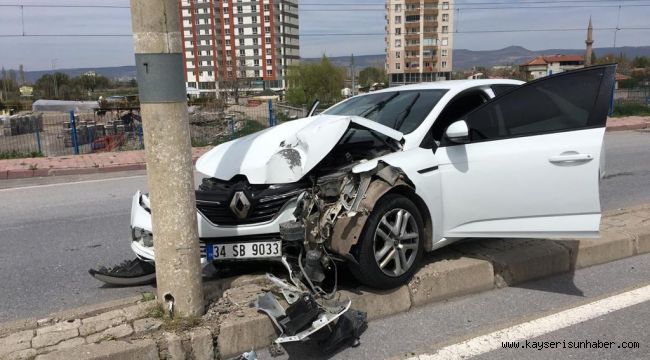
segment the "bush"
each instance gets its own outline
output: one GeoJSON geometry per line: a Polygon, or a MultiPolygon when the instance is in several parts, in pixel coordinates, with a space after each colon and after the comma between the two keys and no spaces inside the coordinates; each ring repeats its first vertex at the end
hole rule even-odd
{"type": "Polygon", "coordinates": [[[617,103],[614,107],[613,115],[611,115],[615,117],[630,116],[650,116],[650,107],[642,104],[634,103],[617,103]]]}
{"type": "Polygon", "coordinates": [[[36,151],[26,152],[22,152],[13,150],[11,151],[0,151],[0,160],[9,159],[30,158],[41,157],[45,156],[40,152],[36,151]]]}

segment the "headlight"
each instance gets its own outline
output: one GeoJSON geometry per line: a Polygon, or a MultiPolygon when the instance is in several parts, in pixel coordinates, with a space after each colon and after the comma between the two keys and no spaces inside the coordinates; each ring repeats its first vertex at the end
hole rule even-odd
{"type": "Polygon", "coordinates": [[[136,227],[132,229],[132,237],[133,241],[142,241],[143,246],[152,247],[153,245],[153,238],[152,233],[146,230],[136,227]]]}

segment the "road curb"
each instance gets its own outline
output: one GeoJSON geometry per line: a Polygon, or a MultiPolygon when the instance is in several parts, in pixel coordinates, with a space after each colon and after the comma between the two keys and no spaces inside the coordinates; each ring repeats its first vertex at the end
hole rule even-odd
{"type": "Polygon", "coordinates": [[[615,125],[606,127],[606,131],[609,132],[619,131],[640,130],[645,129],[649,127],[649,123],[639,123],[635,124],[615,125]]]}
{"type": "MultiPolygon", "coordinates": [[[[164,358],[181,359],[190,358],[209,359],[211,354],[224,358],[238,356],[243,352],[269,345],[279,335],[267,315],[257,312],[249,300],[261,291],[268,291],[264,275],[245,275],[238,277],[206,282],[206,292],[212,299],[229,298],[232,302],[244,304],[238,311],[226,311],[217,323],[209,323],[177,334],[127,331],[116,339],[64,349],[67,344],[75,344],[84,339],[66,337],[68,332],[94,327],[92,335],[86,335],[85,342],[100,341],[107,334],[119,334],[118,327],[131,328],[128,322],[143,318],[151,322],[161,321],[146,317],[153,302],[139,302],[142,297],[133,297],[79,308],[58,313],[43,319],[23,319],[0,325],[0,349],[4,344],[16,350],[0,357],[4,359],[34,358],[41,360],[60,359],[136,359],[140,360],[164,358]],[[40,355],[44,348],[28,348],[35,338],[43,335],[63,341],[52,346],[54,351],[40,355]],[[116,324],[123,318],[126,324],[116,324]]],[[[409,284],[389,291],[379,291],[363,288],[341,290],[341,297],[349,296],[353,303],[353,308],[367,312],[371,320],[398,314],[429,303],[510,285],[650,252],[650,204],[637,207],[613,211],[602,217],[602,239],[574,239],[552,240],[520,239],[485,239],[460,243],[426,256],[425,263],[417,272],[409,284]]]]}

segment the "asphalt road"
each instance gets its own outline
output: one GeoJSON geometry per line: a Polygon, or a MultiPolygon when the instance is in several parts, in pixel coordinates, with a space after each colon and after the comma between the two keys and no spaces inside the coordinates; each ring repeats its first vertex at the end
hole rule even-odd
{"type": "MultiPolygon", "coordinates": [[[[120,173],[0,181],[0,280],[0,322],[31,316],[36,317],[71,307],[105,301],[145,291],[155,291],[154,287],[110,288],[89,277],[87,269],[101,265],[112,265],[132,257],[129,245],[129,217],[131,198],[136,189],[146,189],[146,178],[142,172],[120,173]]],[[[607,177],[601,183],[602,208],[609,209],[650,202],[650,132],[619,132],[606,134],[607,177]]]]}
{"type": "MultiPolygon", "coordinates": [[[[409,359],[419,355],[423,360],[440,349],[458,344],[500,330],[509,328],[562,311],[571,310],[589,303],[650,284],[650,253],[580,270],[570,273],[509,287],[430,304],[397,315],[371,322],[362,337],[360,347],[346,348],[336,354],[324,356],[313,342],[285,344],[285,354],[279,357],[271,357],[267,349],[258,350],[259,360],[340,359],[374,360],[379,359],[409,359]]],[[[536,337],[526,336],[529,341],[566,342],[592,341],[636,342],[640,346],[636,349],[613,348],[609,349],[501,349],[501,341],[493,339],[483,342],[481,346],[496,346],[497,349],[480,354],[475,358],[488,360],[511,359],[650,359],[650,335],[647,324],[650,319],[650,302],[643,302],[637,305],[629,307],[536,337]]],[[[458,355],[442,359],[470,358],[458,355]]]]}

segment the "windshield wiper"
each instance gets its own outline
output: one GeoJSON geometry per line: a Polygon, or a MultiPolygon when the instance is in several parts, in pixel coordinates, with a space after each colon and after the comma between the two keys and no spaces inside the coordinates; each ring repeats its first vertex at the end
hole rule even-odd
{"type": "Polygon", "coordinates": [[[381,101],[374,105],[372,107],[361,114],[359,116],[366,118],[369,115],[376,111],[377,111],[383,108],[387,103],[391,101],[401,93],[397,92],[392,95],[386,99],[381,101]]]}
{"type": "Polygon", "coordinates": [[[404,115],[398,120],[396,119],[395,123],[393,128],[396,130],[399,130],[405,120],[410,114],[412,108],[420,97],[421,93],[418,93],[410,103],[406,109],[405,108],[404,115]]]}

